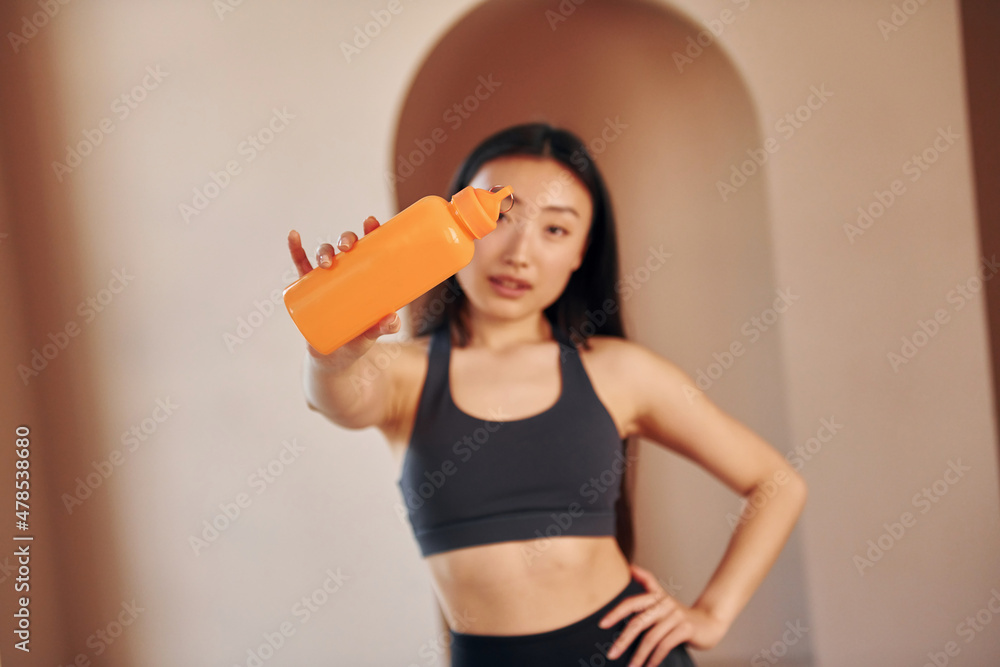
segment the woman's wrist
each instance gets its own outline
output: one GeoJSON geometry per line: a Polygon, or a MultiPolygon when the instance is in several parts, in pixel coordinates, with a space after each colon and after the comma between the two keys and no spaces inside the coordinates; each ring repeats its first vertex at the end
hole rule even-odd
{"type": "Polygon", "coordinates": [[[357,360],[353,360],[345,366],[342,358],[338,359],[335,355],[324,355],[307,343],[307,358],[314,367],[324,372],[340,373],[352,367],[357,360]]]}
{"type": "Polygon", "coordinates": [[[700,599],[692,605],[692,609],[696,609],[715,619],[727,632],[734,619],[729,615],[721,611],[717,605],[710,604],[700,599]]]}

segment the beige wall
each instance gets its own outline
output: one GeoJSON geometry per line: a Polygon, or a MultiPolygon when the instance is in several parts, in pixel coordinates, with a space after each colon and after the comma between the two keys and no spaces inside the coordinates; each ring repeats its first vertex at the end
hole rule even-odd
{"type": "MultiPolygon", "coordinates": [[[[387,3],[245,2],[219,17],[211,3],[69,3],[15,51],[5,46],[2,147],[4,356],[11,371],[3,390],[4,433],[27,422],[36,436],[35,658],[59,665],[82,653],[107,665],[240,664],[284,623],[295,631],[265,664],[431,665],[445,657],[430,579],[404,521],[397,515],[397,465],[376,430],[343,431],[305,408],[301,386],[301,338],[279,305],[262,305],[293,279],[284,239],[291,227],[301,231],[308,252],[372,214],[384,220],[422,193],[440,191],[456,160],[488,130],[541,117],[593,139],[609,116],[629,125],[600,155],[618,212],[622,272],[636,271],[653,244],[673,254],[625,306],[629,334],[695,375],[737,340],[747,351],[706,390],[709,396],[784,452],[806,444],[828,418],[843,426],[801,469],[811,487],[808,509],[773,570],[722,645],[695,658],[700,665],[746,664],[797,621],[809,629],[777,664],[919,664],[953,640],[963,664],[986,664],[1000,652],[1000,634],[958,626],[1000,590],[997,450],[984,301],[979,291],[960,310],[948,292],[973,275],[979,259],[957,6],[930,1],[885,37],[877,22],[892,20],[893,4],[700,0],[642,5],[587,0],[551,29],[543,2],[454,3],[401,1],[402,10],[348,63],[339,46],[387,3]],[[448,127],[448,140],[394,192],[384,172],[437,125],[448,127]],[[457,128],[442,124],[442,113],[490,71],[504,84],[457,128]],[[759,172],[723,201],[716,183],[771,137],[778,148],[759,172]],[[842,228],[897,178],[906,189],[853,244],[842,228]],[[60,182],[50,166],[106,118],[115,129],[60,182]],[[71,322],[81,331],[26,385],[15,369],[71,322]],[[879,560],[860,574],[853,560],[908,510],[916,520],[879,560]],[[940,308],[949,318],[913,359],[894,370],[887,359],[940,308]],[[959,138],[914,182],[905,163],[949,125],[959,138]],[[186,221],[180,210],[231,160],[240,170],[201,213],[186,221]],[[800,298],[755,342],[741,328],[772,305],[776,290],[790,290],[800,298]],[[196,554],[189,539],[244,494],[238,519],[196,554]],[[719,38],[679,69],[673,55],[713,19],[723,26],[719,38]],[[63,499],[105,460],[118,462],[88,498],[67,513],[63,499]],[[142,610],[100,657],[90,636],[111,629],[132,600],[142,610]],[[833,93],[793,134],[781,119],[808,101],[812,86],[833,93]],[[272,123],[275,108],[291,115],[252,161],[240,144],[272,123]],[[166,73],[124,119],[116,102],[158,67],[166,73]],[[90,297],[107,299],[92,321],[76,306],[90,297]],[[325,601],[306,618],[295,605],[312,594],[325,601]],[[935,485],[946,494],[927,506],[913,496],[935,485]],[[945,469],[957,459],[971,468],[951,485],[945,469]],[[330,596],[320,593],[331,572],[341,583],[330,596]],[[135,276],[121,289],[113,271],[135,276]],[[259,323],[244,340],[240,321],[259,323]]],[[[692,602],[722,554],[738,499],[697,467],[646,441],[636,479],[638,562],[679,587],[678,598],[692,602]]],[[[39,8],[21,1],[2,10],[6,34],[39,8]]],[[[5,664],[26,664],[3,643],[5,664]]]]}

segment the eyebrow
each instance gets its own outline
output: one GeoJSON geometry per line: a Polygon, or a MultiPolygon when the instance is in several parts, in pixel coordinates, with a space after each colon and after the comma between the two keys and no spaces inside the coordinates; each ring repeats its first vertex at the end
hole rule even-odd
{"type": "Polygon", "coordinates": [[[574,208],[569,206],[565,206],[547,205],[540,210],[545,211],[566,212],[574,214],[577,218],[581,217],[578,211],[574,208]]]}
{"type": "Polygon", "coordinates": [[[549,205],[542,208],[542,210],[550,210],[560,212],[568,212],[572,213],[578,217],[580,217],[578,212],[574,208],[566,206],[561,206],[549,205]]]}

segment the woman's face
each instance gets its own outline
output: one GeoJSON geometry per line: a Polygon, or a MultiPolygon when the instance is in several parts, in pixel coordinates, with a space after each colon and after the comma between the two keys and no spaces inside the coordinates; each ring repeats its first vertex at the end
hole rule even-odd
{"type": "Polygon", "coordinates": [[[469,306],[491,316],[512,319],[531,316],[555,302],[562,293],[573,271],[580,267],[586,248],[593,210],[589,193],[571,170],[554,159],[517,155],[498,158],[484,164],[470,182],[473,187],[488,189],[495,185],[510,185],[515,195],[512,209],[501,216],[494,231],[475,241],[474,258],[456,276],[469,301],[469,306]],[[504,286],[502,276],[519,281],[520,287],[504,286]]]}

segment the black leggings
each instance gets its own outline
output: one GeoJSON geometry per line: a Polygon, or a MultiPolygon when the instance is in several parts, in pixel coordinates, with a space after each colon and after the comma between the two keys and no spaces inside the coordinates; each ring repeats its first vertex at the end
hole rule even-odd
{"type": "MultiPolygon", "coordinates": [[[[479,635],[450,631],[451,643],[451,667],[594,667],[625,666],[634,655],[646,632],[640,633],[617,659],[608,659],[607,652],[634,615],[626,616],[609,628],[600,628],[597,622],[624,598],[647,592],[645,587],[633,576],[627,586],[603,607],[581,620],[554,630],[529,635],[479,635]]],[[[686,644],[682,643],[671,651],[656,667],[696,667],[686,649],[686,644]]]]}

